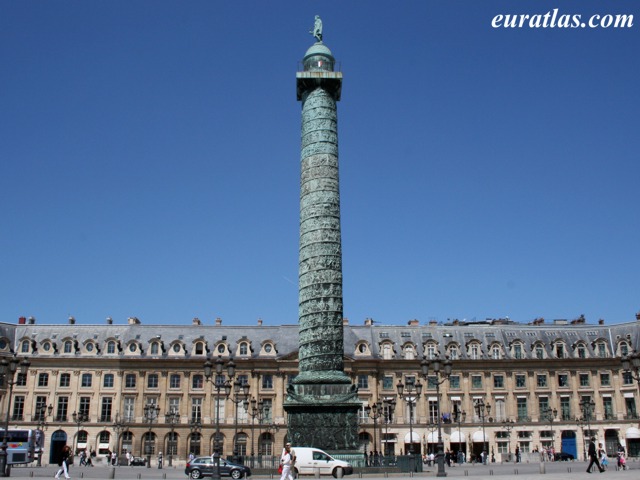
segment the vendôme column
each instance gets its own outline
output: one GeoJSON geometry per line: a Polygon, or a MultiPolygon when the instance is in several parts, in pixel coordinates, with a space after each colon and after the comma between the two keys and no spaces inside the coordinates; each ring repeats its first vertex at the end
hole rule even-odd
{"type": "Polygon", "coordinates": [[[302,102],[301,184],[300,205],[299,294],[299,374],[289,387],[284,407],[288,414],[288,439],[296,446],[311,446],[332,451],[352,451],[357,449],[358,410],[360,406],[356,387],[344,372],[342,273],[342,262],[338,155],[337,104],[341,94],[342,73],[334,71],[335,60],[330,50],[322,43],[322,24],[317,16],[312,34],[318,41],[307,50],[303,60],[303,71],[297,73],[297,99],[302,102]]]}

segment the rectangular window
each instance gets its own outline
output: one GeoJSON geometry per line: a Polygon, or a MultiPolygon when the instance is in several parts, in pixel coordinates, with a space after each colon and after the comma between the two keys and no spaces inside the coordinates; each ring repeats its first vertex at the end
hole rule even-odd
{"type": "Polygon", "coordinates": [[[79,406],[78,412],[82,415],[88,416],[90,412],[90,403],[91,399],[90,397],[82,396],[84,397],[80,397],[79,406]]]}
{"type": "Polygon", "coordinates": [[[558,386],[561,387],[567,387],[569,386],[568,375],[566,374],[558,374],[558,386]]]}
{"type": "Polygon", "coordinates": [[[136,381],[137,377],[136,374],[127,374],[125,378],[125,388],[135,388],[136,386],[136,381]]]}
{"type": "Polygon", "coordinates": [[[392,390],[394,389],[393,380],[393,376],[384,376],[383,379],[383,384],[382,386],[383,390],[392,390]]]}
{"type": "Polygon", "coordinates": [[[603,397],[603,401],[604,417],[606,420],[610,420],[614,418],[613,411],[613,407],[612,398],[610,397],[603,397]]]}
{"type": "Polygon", "coordinates": [[[199,374],[197,374],[192,376],[192,389],[203,389],[204,387],[204,376],[199,374]]]}
{"type": "Polygon", "coordinates": [[[106,388],[113,388],[114,386],[114,374],[108,373],[103,375],[103,387],[106,388]]]}
{"type": "Polygon", "coordinates": [[[358,388],[361,389],[367,389],[369,388],[368,383],[368,375],[364,374],[360,374],[359,376],[358,374],[358,388]]]}
{"type": "Polygon", "coordinates": [[[538,374],[537,377],[537,386],[541,388],[545,388],[548,386],[547,381],[547,375],[545,374],[538,374]]]}
{"type": "Polygon", "coordinates": [[[37,396],[36,398],[35,411],[33,419],[35,421],[40,421],[45,420],[47,413],[48,415],[47,406],[47,396],[37,396]]]}
{"type": "Polygon", "coordinates": [[[630,385],[634,383],[634,381],[632,375],[630,371],[624,371],[622,375],[624,385],[630,385]]]}
{"type": "Polygon", "coordinates": [[[589,381],[589,374],[585,373],[581,373],[580,375],[579,373],[579,378],[580,386],[583,387],[588,387],[590,382],[589,381]]]}
{"type": "Polygon", "coordinates": [[[38,376],[38,387],[47,387],[48,385],[49,376],[48,373],[40,373],[38,376]]]}
{"type": "Polygon", "coordinates": [[[544,421],[544,416],[546,415],[549,408],[549,404],[548,399],[547,397],[539,397],[538,402],[538,407],[541,420],[544,421]]]}
{"type": "Polygon", "coordinates": [[[429,400],[428,405],[429,413],[429,417],[428,419],[429,423],[433,424],[437,424],[439,415],[437,403],[437,401],[433,400],[429,400]]]}
{"type": "Polygon", "coordinates": [[[123,407],[124,417],[124,421],[130,423],[135,421],[135,399],[132,397],[125,397],[123,407]]]}
{"type": "Polygon", "coordinates": [[[517,411],[518,421],[525,422],[529,422],[527,404],[527,399],[525,398],[517,398],[517,411]]]}
{"type": "Polygon", "coordinates": [[[601,386],[611,386],[610,379],[610,374],[608,373],[601,373],[600,376],[600,380],[601,386]]]}
{"type": "Polygon", "coordinates": [[[451,375],[449,379],[449,385],[451,389],[460,389],[460,376],[458,375],[451,375]]]}
{"type": "Polygon", "coordinates": [[[625,400],[625,405],[627,413],[627,419],[637,419],[638,417],[637,413],[635,399],[632,397],[631,397],[623,399],[625,400]]]}
{"type": "Polygon", "coordinates": [[[92,386],[92,374],[90,373],[83,373],[81,377],[81,387],[88,388],[92,386]]]}
{"type": "Polygon", "coordinates": [[[471,380],[472,378],[472,388],[477,389],[481,389],[482,387],[482,376],[480,375],[472,375],[471,380]]]}
{"type": "Polygon", "coordinates": [[[272,421],[273,408],[272,403],[272,399],[263,399],[263,421],[268,422],[272,421]]]}
{"type": "Polygon", "coordinates": [[[514,355],[516,359],[521,359],[523,358],[522,351],[522,346],[518,344],[517,344],[515,345],[514,346],[514,355]]]}
{"type": "Polygon", "coordinates": [[[561,419],[565,421],[570,421],[573,419],[571,413],[571,408],[570,397],[560,397],[560,411],[561,419]]]}
{"type": "Polygon", "coordinates": [[[180,398],[172,397],[170,398],[169,399],[169,412],[174,412],[179,413],[180,411],[180,398]]]}
{"type": "Polygon", "coordinates": [[[181,378],[179,374],[171,374],[170,377],[169,388],[172,389],[178,389],[180,388],[181,378]]]}
{"type": "Polygon", "coordinates": [[[27,384],[27,375],[22,373],[18,373],[17,376],[15,385],[18,386],[26,386],[27,384]]]}
{"type": "Polygon", "coordinates": [[[265,389],[273,389],[273,375],[269,374],[266,374],[262,376],[262,388],[265,389]]]}
{"type": "Polygon", "coordinates": [[[24,413],[25,397],[20,395],[21,396],[15,396],[14,399],[13,414],[11,419],[15,421],[22,421],[24,413]]]}
{"type": "Polygon", "coordinates": [[[202,398],[192,398],[191,405],[191,420],[194,421],[201,421],[202,417],[202,398]]]}
{"type": "Polygon", "coordinates": [[[59,397],[58,400],[55,419],[58,421],[66,422],[68,413],[68,397],[59,397]]]}
{"type": "Polygon", "coordinates": [[[59,386],[62,388],[71,386],[70,385],[70,379],[71,377],[69,373],[60,373],[59,386]]]}
{"type": "Polygon", "coordinates": [[[243,386],[249,383],[248,375],[244,374],[237,376],[237,380],[238,380],[241,386],[243,386]]]}
{"type": "Polygon", "coordinates": [[[113,399],[109,397],[103,397],[102,399],[100,419],[101,422],[111,422],[112,408],[113,399]]]}
{"type": "Polygon", "coordinates": [[[214,397],[213,407],[213,411],[212,409],[214,421],[215,420],[216,414],[216,409],[218,409],[219,416],[220,420],[225,418],[225,406],[226,402],[224,398],[222,398],[216,397],[215,399],[214,397]]]}
{"type": "Polygon", "coordinates": [[[504,376],[502,375],[495,375],[493,376],[494,384],[494,388],[499,389],[503,389],[504,387],[504,376]]]}
{"type": "Polygon", "coordinates": [[[515,377],[515,384],[516,388],[525,388],[526,386],[526,375],[522,374],[516,374],[515,377]]]}
{"type": "Polygon", "coordinates": [[[598,356],[601,358],[606,358],[607,356],[606,345],[603,343],[599,343],[598,346],[598,356]]]}
{"type": "Polygon", "coordinates": [[[158,388],[159,386],[159,378],[158,374],[152,373],[154,374],[148,374],[147,379],[147,388],[154,389],[158,388]]]}

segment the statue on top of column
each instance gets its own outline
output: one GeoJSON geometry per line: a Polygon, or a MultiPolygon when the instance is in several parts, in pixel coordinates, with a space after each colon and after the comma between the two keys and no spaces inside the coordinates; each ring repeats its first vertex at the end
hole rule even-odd
{"type": "Polygon", "coordinates": [[[315,15],[315,19],[313,28],[314,29],[309,32],[310,33],[316,38],[318,42],[322,42],[322,21],[319,15],[315,15]]]}

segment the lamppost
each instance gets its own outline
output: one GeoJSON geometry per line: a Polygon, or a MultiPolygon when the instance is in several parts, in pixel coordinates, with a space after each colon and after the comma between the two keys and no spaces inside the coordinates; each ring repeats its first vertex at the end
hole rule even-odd
{"type": "Polygon", "coordinates": [[[553,426],[553,422],[557,416],[557,409],[551,409],[551,407],[548,407],[542,411],[542,418],[549,422],[551,435],[551,447],[555,452],[555,446],[553,426]]]}
{"type": "Polygon", "coordinates": [[[168,466],[171,467],[172,465],[172,459],[173,455],[177,453],[176,451],[176,444],[174,436],[175,425],[180,422],[180,415],[174,408],[170,408],[169,412],[165,414],[165,422],[170,424],[171,429],[169,438],[167,444],[167,452],[169,456],[168,462],[168,466]]]}
{"type": "Polygon", "coordinates": [[[191,435],[190,440],[191,444],[190,448],[190,454],[193,453],[197,456],[201,455],[200,454],[201,434],[200,434],[202,426],[200,419],[195,417],[190,420],[189,426],[191,435]],[[191,448],[192,445],[197,445],[197,454],[193,451],[196,450],[191,448]],[[193,440],[197,437],[197,441],[193,440]]]}
{"type": "Polygon", "coordinates": [[[219,355],[214,364],[209,358],[204,365],[204,374],[207,381],[211,382],[216,391],[216,430],[214,440],[214,451],[213,456],[216,467],[213,472],[212,480],[220,480],[220,463],[219,438],[220,434],[219,417],[220,392],[224,390],[224,397],[228,398],[231,392],[231,381],[235,375],[235,363],[231,357],[226,366],[228,379],[225,380],[223,372],[226,364],[219,355]]]}
{"type": "MultiPolygon", "coordinates": [[[[461,423],[465,421],[466,416],[466,412],[458,408],[457,404],[454,404],[454,410],[453,419],[458,425],[458,439],[459,443],[458,448],[458,452],[460,452],[462,440],[461,431],[461,423]]],[[[466,440],[465,442],[465,455],[466,453],[466,440]]]]}
{"type": "Polygon", "coordinates": [[[153,403],[147,403],[144,408],[144,422],[149,424],[148,431],[146,435],[145,449],[146,459],[146,467],[149,468],[151,467],[150,463],[151,459],[151,445],[152,425],[158,418],[160,410],[160,407],[153,403]]]}
{"type": "Polygon", "coordinates": [[[422,384],[418,381],[407,381],[406,387],[400,380],[396,386],[399,397],[403,398],[407,404],[409,409],[409,423],[410,433],[409,454],[411,458],[411,471],[415,471],[415,463],[413,445],[414,445],[413,438],[413,409],[414,401],[417,405],[417,400],[420,398],[422,390],[422,384]]]}
{"type": "MultiPolygon", "coordinates": [[[[582,411],[582,418],[583,422],[586,422],[587,428],[586,438],[583,432],[583,440],[585,444],[585,453],[586,451],[586,446],[588,442],[587,437],[591,437],[592,435],[590,424],[593,413],[595,409],[595,401],[592,399],[584,398],[579,404],[582,411]]],[[[585,461],[587,458],[586,453],[585,455],[585,461]]]]}
{"type": "Polygon", "coordinates": [[[385,447],[385,456],[389,456],[389,438],[388,427],[392,420],[394,411],[395,409],[396,403],[395,399],[384,399],[383,404],[385,408],[385,430],[386,430],[385,434],[386,438],[385,447]]]}
{"type": "Polygon", "coordinates": [[[79,414],[75,410],[72,414],[72,418],[73,422],[77,425],[76,440],[76,446],[74,450],[74,454],[77,453],[78,446],[79,442],[79,434],[80,428],[84,423],[88,422],[89,418],[88,414],[85,412],[79,412],[79,414]]]}
{"type": "Polygon", "coordinates": [[[623,371],[628,374],[637,381],[639,390],[640,390],[640,352],[633,352],[629,355],[623,356],[621,360],[622,366],[623,371]]]}
{"type": "Polygon", "coordinates": [[[514,426],[513,422],[507,419],[503,424],[502,426],[503,430],[505,430],[507,434],[508,444],[508,454],[509,460],[511,459],[510,444],[510,438],[511,432],[514,427],[514,426]]]}
{"type": "Polygon", "coordinates": [[[440,387],[440,385],[449,379],[452,371],[452,362],[447,356],[443,362],[437,356],[431,360],[427,360],[425,356],[421,362],[422,374],[428,387],[431,381],[436,385],[436,393],[438,436],[436,460],[438,467],[437,476],[442,477],[447,476],[444,465],[445,463],[444,445],[442,437],[441,426],[440,387]],[[431,380],[428,378],[429,366],[435,374],[435,379],[431,380]]]}
{"type": "Polygon", "coordinates": [[[259,425],[261,424],[264,412],[264,401],[261,399],[259,402],[256,398],[252,398],[249,403],[250,403],[250,409],[247,409],[248,413],[251,417],[251,456],[252,468],[254,465],[254,454],[255,456],[254,447],[255,442],[254,435],[254,427],[255,419],[258,418],[259,425]]]}
{"type": "Polygon", "coordinates": [[[38,435],[42,437],[41,439],[36,436],[36,447],[38,450],[37,466],[40,467],[41,465],[43,451],[44,439],[44,431],[47,426],[46,418],[51,415],[53,409],[53,405],[46,406],[46,404],[41,404],[36,410],[37,429],[38,435]]]}
{"type": "Polygon", "coordinates": [[[488,443],[485,431],[485,412],[490,415],[491,408],[491,404],[485,403],[483,399],[479,399],[475,401],[474,406],[478,417],[480,417],[482,422],[483,441],[484,449],[484,462],[486,465],[488,454],[489,454],[488,447],[488,443]]]}
{"type": "Polygon", "coordinates": [[[238,463],[238,410],[240,404],[244,404],[248,399],[250,387],[249,383],[242,383],[238,377],[233,383],[233,396],[228,399],[233,403],[235,408],[234,425],[234,432],[233,455],[234,461],[238,463]]]}
{"type": "MultiPolygon", "coordinates": [[[[374,422],[374,440],[373,444],[375,452],[381,453],[379,448],[378,450],[377,433],[377,420],[383,415],[383,411],[382,402],[378,401],[373,403],[373,405],[367,405],[364,409],[369,418],[372,418],[374,422]]],[[[375,461],[375,455],[374,458],[375,461]]]]}
{"type": "MultiPolygon", "coordinates": [[[[430,446],[431,442],[429,440],[435,436],[433,434],[437,431],[438,427],[437,423],[431,420],[426,426],[427,429],[429,433],[426,440],[426,446],[425,444],[426,453],[431,453],[430,446]]],[[[437,448],[437,439],[436,441],[436,450],[437,448]]]]}
{"type": "Polygon", "coordinates": [[[122,450],[120,447],[120,434],[125,431],[128,427],[124,417],[120,417],[119,412],[116,412],[115,418],[112,427],[116,434],[116,440],[115,449],[117,458],[117,462],[118,466],[120,462],[120,457],[122,450]]]}
{"type": "Polygon", "coordinates": [[[25,376],[31,363],[26,359],[19,360],[15,355],[8,360],[4,357],[0,362],[0,376],[4,377],[5,384],[9,386],[9,393],[6,399],[6,415],[5,419],[3,440],[0,449],[0,476],[10,476],[10,467],[7,468],[7,432],[9,428],[9,422],[11,405],[13,390],[13,386],[17,383],[14,380],[15,374],[19,369],[19,373],[25,376]]]}
{"type": "Polygon", "coordinates": [[[576,417],[576,423],[577,425],[581,430],[582,435],[583,439],[583,457],[586,462],[587,459],[587,444],[584,431],[584,427],[586,424],[584,417],[576,417]]]}

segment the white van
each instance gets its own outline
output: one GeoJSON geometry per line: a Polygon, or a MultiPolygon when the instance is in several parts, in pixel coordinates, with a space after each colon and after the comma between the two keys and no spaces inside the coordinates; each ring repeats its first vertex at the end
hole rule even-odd
{"type": "Polygon", "coordinates": [[[336,478],[343,475],[351,475],[353,472],[353,467],[347,462],[335,459],[330,455],[319,449],[311,447],[291,447],[295,453],[296,457],[294,468],[296,474],[303,475],[315,475],[318,470],[321,475],[332,475],[336,478]]]}

